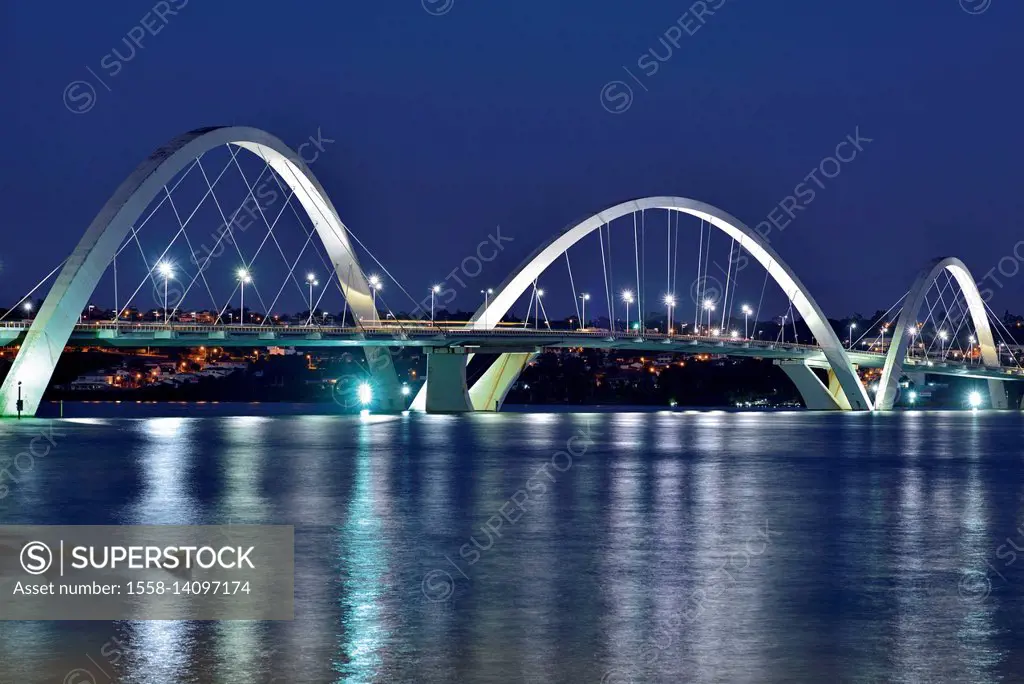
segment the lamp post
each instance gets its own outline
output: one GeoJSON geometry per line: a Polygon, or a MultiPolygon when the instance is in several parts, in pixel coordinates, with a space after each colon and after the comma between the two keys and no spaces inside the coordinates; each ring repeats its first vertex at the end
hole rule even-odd
{"type": "Polygon", "coordinates": [[[781,335],[781,341],[785,344],[785,325],[788,318],[788,314],[782,316],[781,335]]]}
{"type": "Polygon", "coordinates": [[[668,293],[664,298],[664,302],[667,308],[667,334],[669,335],[673,334],[673,325],[672,318],[673,308],[676,303],[675,297],[668,293]]]}
{"type": "Polygon", "coordinates": [[[971,334],[968,338],[969,344],[969,363],[973,365],[973,348],[975,341],[975,336],[971,334]]]}
{"type": "Polygon", "coordinates": [[[313,287],[320,285],[314,273],[309,273],[306,278],[309,289],[309,315],[307,319],[307,326],[311,325],[313,314],[313,287]]]}
{"type": "Polygon", "coordinates": [[[705,299],[703,303],[703,308],[707,313],[708,321],[707,328],[709,332],[711,328],[711,318],[712,314],[715,310],[715,306],[714,302],[709,299],[705,299]]]}
{"type": "Polygon", "coordinates": [[[584,331],[587,327],[586,310],[585,312],[586,302],[590,299],[590,295],[587,293],[582,293],[579,297],[582,303],[582,312],[580,324],[580,329],[584,331]]]}
{"type": "Polygon", "coordinates": [[[848,349],[852,349],[852,338],[853,330],[855,330],[857,326],[856,323],[851,322],[849,326],[848,349]]]}
{"type": "Polygon", "coordinates": [[[630,304],[634,302],[634,298],[633,294],[630,290],[626,290],[622,292],[621,296],[626,306],[625,329],[628,334],[630,329],[629,318],[629,310],[630,304]]]}
{"type": "Polygon", "coordinates": [[[168,284],[174,273],[172,265],[167,262],[160,262],[157,266],[157,270],[164,279],[164,299],[163,303],[164,313],[164,319],[165,325],[168,321],[168,284]]]}
{"type": "Polygon", "coordinates": [[[753,313],[752,309],[747,305],[743,305],[741,310],[744,316],[744,338],[749,340],[748,325],[748,320],[749,316],[753,313]]]}
{"type": "Polygon", "coordinates": [[[535,314],[535,330],[539,329],[539,320],[540,298],[545,295],[543,289],[535,289],[535,304],[534,308],[535,314]]]}
{"type": "Polygon", "coordinates": [[[31,302],[27,301],[26,301],[23,306],[27,316],[31,316],[31,313],[33,309],[33,306],[31,302]]]}
{"type": "Polygon", "coordinates": [[[945,360],[945,342],[948,336],[947,332],[944,330],[940,330],[938,334],[940,341],[941,360],[945,360]]]}
{"type": "Polygon", "coordinates": [[[245,321],[244,304],[244,286],[252,281],[251,276],[247,269],[241,267],[236,273],[240,286],[240,325],[244,325],[245,321]]]}
{"type": "Polygon", "coordinates": [[[375,275],[371,275],[368,279],[368,283],[370,288],[372,297],[373,321],[375,324],[379,319],[376,304],[376,299],[377,291],[383,288],[379,276],[375,275]]]}
{"type": "Polygon", "coordinates": [[[881,343],[881,352],[885,353],[886,350],[885,345],[885,336],[888,328],[888,324],[883,324],[880,329],[881,343]]]}
{"type": "Polygon", "coordinates": [[[917,325],[916,323],[908,329],[908,333],[911,337],[910,347],[910,351],[908,355],[909,358],[913,358],[913,353],[916,335],[918,331],[917,325]]]}
{"type": "Polygon", "coordinates": [[[494,293],[492,288],[487,288],[479,292],[484,295],[484,309],[482,318],[485,329],[487,326],[487,311],[489,307],[489,296],[494,293]]]}
{"type": "Polygon", "coordinates": [[[431,325],[433,328],[435,321],[435,295],[441,291],[441,285],[435,285],[430,288],[431,298],[431,308],[430,319],[431,325]]]}

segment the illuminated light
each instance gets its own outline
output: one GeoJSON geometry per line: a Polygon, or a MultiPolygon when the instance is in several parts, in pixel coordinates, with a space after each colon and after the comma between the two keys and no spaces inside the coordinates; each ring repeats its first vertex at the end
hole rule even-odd
{"type": "Polygon", "coordinates": [[[734,330],[730,332],[730,337],[734,339],[738,338],[739,336],[738,331],[734,330]]]}
{"type": "Polygon", "coordinates": [[[967,402],[971,409],[976,409],[981,406],[982,402],[982,395],[977,391],[971,391],[967,397],[967,402]]]}
{"type": "Polygon", "coordinates": [[[634,297],[632,291],[624,290],[621,295],[622,300],[626,303],[634,303],[634,297]]]}
{"type": "Polygon", "coordinates": [[[411,391],[410,387],[407,385],[403,385],[401,389],[401,395],[406,396],[410,395],[411,391]]]}
{"type": "Polygon", "coordinates": [[[236,273],[237,278],[242,282],[247,284],[251,282],[251,276],[248,270],[244,268],[239,268],[236,273]]]}
{"type": "Polygon", "coordinates": [[[915,403],[918,397],[917,392],[915,391],[910,391],[908,394],[908,400],[911,404],[915,403]]]}
{"type": "Polygon", "coordinates": [[[174,273],[173,265],[168,262],[161,262],[157,264],[157,269],[160,275],[167,279],[173,278],[174,273]]]}
{"type": "Polygon", "coordinates": [[[369,383],[364,382],[359,385],[357,391],[357,397],[359,401],[363,406],[367,406],[372,402],[373,396],[372,388],[369,383]]]}
{"type": "Polygon", "coordinates": [[[30,302],[25,302],[23,306],[26,312],[27,311],[31,311],[33,307],[32,303],[30,302]]]}

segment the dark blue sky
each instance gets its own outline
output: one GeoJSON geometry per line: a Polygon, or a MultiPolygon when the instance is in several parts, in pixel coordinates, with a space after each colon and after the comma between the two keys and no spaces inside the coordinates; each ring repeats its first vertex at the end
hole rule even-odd
{"type": "MultiPolygon", "coordinates": [[[[6,225],[0,247],[0,300],[16,299],[67,254],[117,185],[151,151],[179,133],[204,125],[243,124],[267,129],[295,147],[318,130],[335,141],[313,168],[345,221],[408,289],[422,290],[448,272],[498,225],[515,239],[474,285],[496,285],[535,245],[574,220],[632,197],[663,194],[700,198],[756,225],[855,128],[873,140],[773,242],[829,315],[885,308],[904,292],[921,263],[934,255],[960,255],[980,279],[1018,242],[1024,210],[1020,78],[1024,5],[1014,0],[993,0],[982,14],[969,14],[958,0],[788,0],[776,2],[728,0],[648,78],[636,62],[650,48],[666,54],[659,40],[691,4],[667,0],[457,1],[444,16],[431,16],[418,0],[295,3],[189,0],[104,87],[97,86],[95,106],[85,114],[70,113],[62,96],[70,81],[107,75],[100,64],[155,4],[148,1],[116,4],[9,2],[0,7],[5,158],[0,175],[6,225]],[[626,112],[612,115],[602,107],[601,88],[616,78],[631,83],[636,97],[626,112]]],[[[999,310],[1018,307],[1024,274],[1005,279],[992,304],[999,310]]],[[[988,0],[962,0],[970,8],[988,0]]],[[[463,305],[476,307],[475,293],[463,305]]]]}

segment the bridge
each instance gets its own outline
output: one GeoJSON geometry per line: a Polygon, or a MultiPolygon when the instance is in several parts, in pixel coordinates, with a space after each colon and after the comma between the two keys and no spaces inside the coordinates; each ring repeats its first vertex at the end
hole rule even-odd
{"type": "Polygon", "coordinates": [[[545,348],[587,348],[754,357],[774,360],[794,383],[808,408],[828,410],[890,410],[901,378],[925,373],[985,380],[991,408],[1008,408],[1005,381],[1024,381],[1024,371],[1012,352],[1002,361],[1015,342],[984,302],[966,265],[952,256],[926,263],[907,290],[886,313],[889,322],[877,324],[882,343],[856,350],[852,323],[845,345],[805,286],[761,234],[717,207],[682,197],[651,197],[620,203],[565,228],[535,250],[498,287],[481,290],[484,301],[467,323],[449,327],[434,321],[434,299],[442,286],[430,287],[430,320],[388,323],[380,314],[394,315],[383,298],[381,277],[364,273],[360,260],[371,259],[415,305],[415,299],[342,221],[322,186],[299,155],[269,133],[244,126],[193,130],[157,150],[124,181],[96,217],[73,252],[8,312],[33,309],[31,297],[50,288],[31,320],[0,320],[0,344],[17,346],[18,352],[0,391],[0,413],[10,417],[20,410],[34,415],[61,353],[67,344],[121,347],[234,347],[359,348],[383,410],[497,411],[523,368],[545,348]],[[578,292],[569,254],[589,236],[598,238],[608,328],[591,327],[585,311],[592,295],[578,292]],[[699,221],[698,278],[690,288],[694,306],[693,333],[676,332],[678,269],[680,216],[699,221]],[[548,318],[541,281],[564,256],[580,329],[554,330],[548,318]],[[648,216],[664,216],[667,241],[653,253],[665,263],[665,294],[654,299],[665,307],[665,332],[649,330],[648,244],[648,216]],[[403,395],[389,350],[416,347],[427,352],[426,382],[410,405],[403,395]],[[746,329],[751,315],[757,327],[769,281],[781,291],[781,324],[776,339],[759,339],[746,329]],[[256,285],[253,265],[276,246],[287,270],[268,307],[256,285]],[[276,325],[270,315],[291,283],[310,308],[306,325],[276,325]],[[154,260],[140,242],[140,233],[160,210],[171,210],[169,241],[154,260]],[[216,206],[213,246],[200,258],[186,229],[203,207],[216,206]],[[627,259],[635,289],[616,297],[613,279],[613,234],[634,247],[627,259]],[[217,317],[212,325],[176,322],[189,293],[206,291],[217,317]],[[740,273],[750,261],[765,270],[757,308],[736,305],[740,273]],[[115,316],[109,321],[82,321],[82,314],[102,281],[112,283],[115,316]],[[124,319],[134,299],[149,284],[164,322],[135,322],[124,319]],[[341,326],[314,324],[313,315],[331,284],[345,303],[341,326]],[[304,239],[297,258],[287,258],[277,232],[286,207],[291,208],[304,239]],[[728,257],[723,292],[708,283],[714,233],[728,237],[728,257]],[[230,167],[241,175],[242,204],[229,215],[214,189],[230,167]],[[225,298],[214,295],[212,265],[231,246],[238,253],[225,298]],[[302,257],[314,253],[328,272],[323,290],[312,272],[301,283],[295,274],[302,257]],[[124,290],[125,261],[139,247],[141,283],[124,290]],[[488,355],[492,362],[471,386],[466,379],[467,361],[475,354],[488,355]],[[242,252],[243,234],[258,220],[267,227],[253,254],[242,252]],[[815,345],[786,340],[786,324],[799,320],[809,330],[815,345]],[[226,155],[224,169],[211,180],[202,163],[217,151],[226,155]],[[241,153],[249,153],[263,168],[253,182],[242,167],[241,153]],[[526,305],[525,323],[514,327],[501,324],[514,307],[526,305]],[[254,325],[245,303],[247,290],[265,312],[254,325]],[[200,200],[190,213],[181,208],[189,181],[200,200]],[[281,208],[260,201],[268,192],[287,197],[281,208]],[[237,294],[239,323],[223,323],[237,294]],[[873,397],[861,375],[875,370],[873,397]],[[187,250],[187,259],[171,260],[172,247],[187,250]],[[619,331],[617,310],[625,308],[624,328],[619,331]],[[634,303],[637,321],[632,327],[629,312],[634,303]]]}

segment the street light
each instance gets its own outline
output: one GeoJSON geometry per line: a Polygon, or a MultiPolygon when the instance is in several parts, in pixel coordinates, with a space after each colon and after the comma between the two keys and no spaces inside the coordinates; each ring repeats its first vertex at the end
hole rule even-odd
{"type": "Polygon", "coordinates": [[[973,346],[975,342],[975,336],[971,334],[968,338],[969,342],[969,363],[973,363],[973,346]]]}
{"type": "Polygon", "coordinates": [[[585,311],[586,303],[590,298],[590,295],[586,293],[582,293],[579,298],[582,302],[582,312],[580,324],[581,324],[581,330],[585,330],[587,328],[585,311]]]}
{"type": "Polygon", "coordinates": [[[857,327],[856,323],[850,323],[849,328],[848,349],[852,349],[852,338],[853,330],[857,327]]]}
{"type": "Polygon", "coordinates": [[[534,308],[535,312],[535,330],[539,329],[539,318],[540,302],[540,298],[544,296],[544,289],[535,289],[535,304],[534,308]]]}
{"type": "Polygon", "coordinates": [[[383,286],[378,275],[371,275],[368,280],[372,296],[373,320],[375,322],[379,320],[376,304],[376,297],[377,291],[381,290],[383,286]]]}
{"type": "Polygon", "coordinates": [[[165,325],[168,321],[168,313],[167,309],[168,305],[168,283],[174,274],[173,266],[169,262],[163,261],[157,264],[157,269],[159,273],[164,279],[164,300],[163,304],[164,312],[164,319],[165,325]]]}
{"type": "Polygon", "coordinates": [[[747,305],[743,305],[741,310],[744,316],[744,338],[749,340],[748,327],[748,318],[753,312],[751,308],[747,305]]]}
{"type": "Polygon", "coordinates": [[[667,332],[669,335],[673,334],[673,327],[672,316],[673,308],[676,304],[676,300],[674,296],[670,294],[666,294],[664,298],[664,302],[667,308],[667,332]]]}
{"type": "Polygon", "coordinates": [[[944,330],[940,330],[938,334],[940,341],[941,359],[944,360],[945,358],[945,342],[948,336],[947,332],[944,330]]]}
{"type": "Polygon", "coordinates": [[[489,307],[489,296],[494,293],[492,288],[487,288],[479,292],[484,295],[484,309],[482,318],[485,329],[487,326],[487,311],[489,307]]]}
{"type": "Polygon", "coordinates": [[[441,291],[441,285],[435,285],[430,288],[431,298],[431,312],[430,316],[431,326],[433,326],[435,321],[435,295],[441,291]]]}
{"type": "Polygon", "coordinates": [[[313,287],[320,285],[314,273],[309,273],[306,278],[309,289],[309,315],[307,321],[307,326],[311,324],[313,313],[313,287]]]}
{"type": "Polygon", "coordinates": [[[704,299],[703,306],[704,310],[708,312],[708,323],[707,327],[709,331],[711,327],[711,316],[715,309],[715,305],[713,301],[709,299],[704,299]]]}
{"type": "Polygon", "coordinates": [[[634,297],[632,291],[628,290],[622,291],[621,297],[626,307],[625,328],[628,333],[629,327],[629,310],[630,304],[634,302],[634,297]]]}
{"type": "Polygon", "coordinates": [[[240,325],[243,325],[245,321],[244,306],[244,289],[245,285],[252,282],[251,276],[247,269],[243,268],[239,268],[236,274],[240,285],[240,325]]]}
{"type": "Polygon", "coordinates": [[[908,329],[908,333],[911,337],[910,350],[909,354],[909,358],[913,358],[913,354],[915,338],[918,332],[918,328],[916,323],[908,329]]]}
{"type": "Polygon", "coordinates": [[[33,308],[32,302],[26,301],[23,306],[24,310],[25,310],[27,315],[30,315],[33,308]]]}

